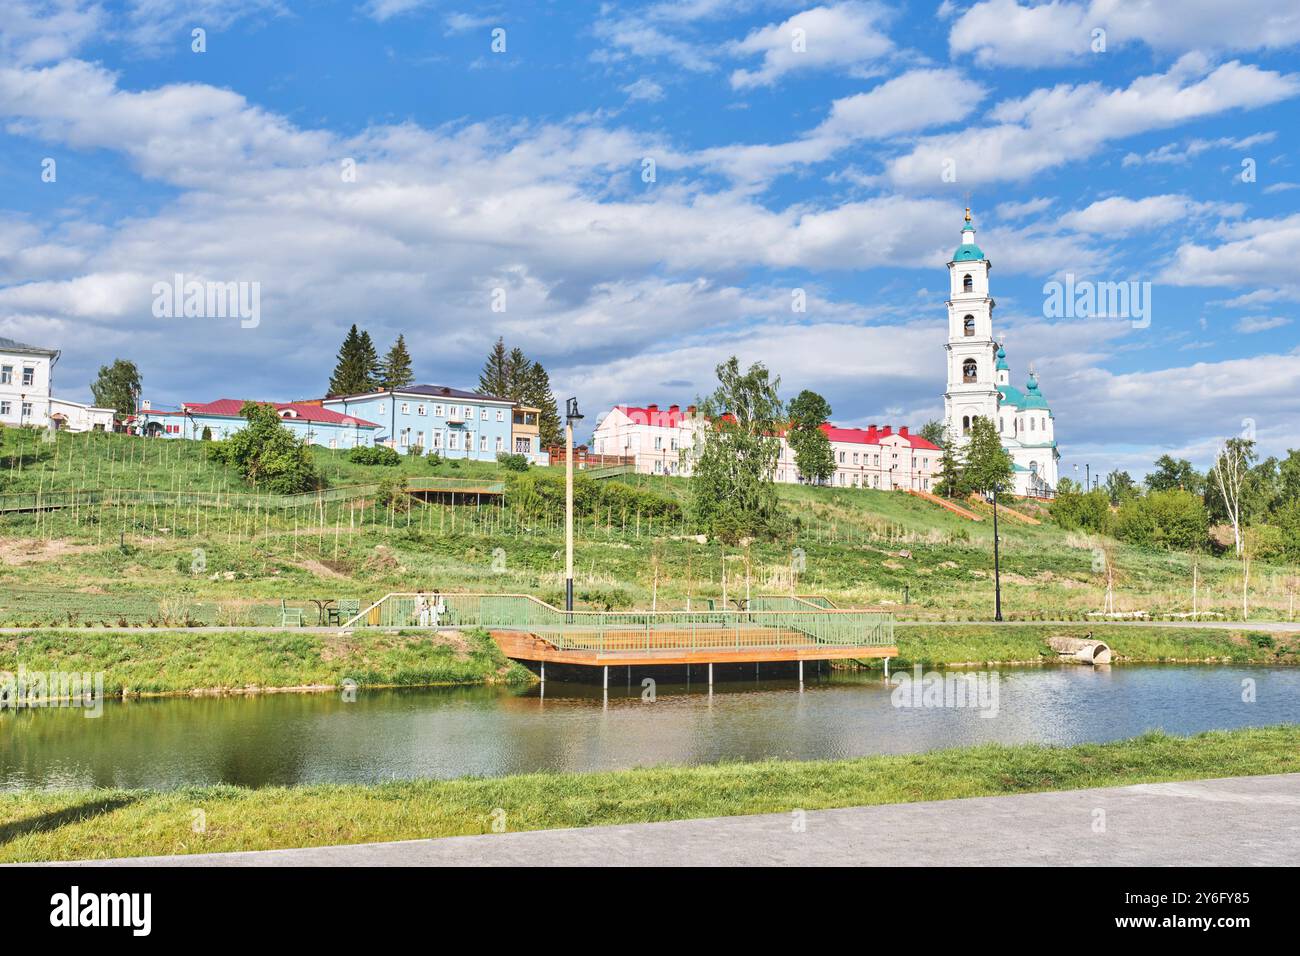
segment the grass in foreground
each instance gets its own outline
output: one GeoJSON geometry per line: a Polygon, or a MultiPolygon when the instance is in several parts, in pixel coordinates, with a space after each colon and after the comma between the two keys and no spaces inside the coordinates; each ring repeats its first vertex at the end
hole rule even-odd
{"type": "Polygon", "coordinates": [[[1130,740],[1065,748],[993,745],[902,756],[883,756],[840,761],[768,762],[578,774],[532,774],[491,779],[427,780],[367,786],[320,785],[252,790],[232,787],[193,788],[168,792],[94,790],[0,794],[0,863],[265,849],[490,833],[495,811],[503,811],[508,831],[575,827],[970,797],[1229,776],[1300,772],[1300,725],[1286,725],[1178,737],[1153,732],[1130,740]],[[193,833],[195,810],[203,810],[207,832],[193,833]]]}

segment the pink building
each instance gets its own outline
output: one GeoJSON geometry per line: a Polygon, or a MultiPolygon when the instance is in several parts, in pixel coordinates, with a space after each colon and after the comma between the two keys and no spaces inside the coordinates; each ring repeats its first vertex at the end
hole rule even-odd
{"type": "MultiPolygon", "coordinates": [[[[829,424],[821,426],[830,442],[837,470],[825,484],[840,487],[929,490],[939,466],[940,448],[905,427],[840,428],[829,424]]],[[[692,406],[668,405],[665,409],[654,403],[645,407],[617,405],[602,418],[593,435],[591,447],[594,454],[631,457],[638,473],[689,476],[697,433],[707,424],[692,406]]],[[[797,483],[801,480],[791,447],[783,440],[773,479],[785,483],[797,483]]]]}

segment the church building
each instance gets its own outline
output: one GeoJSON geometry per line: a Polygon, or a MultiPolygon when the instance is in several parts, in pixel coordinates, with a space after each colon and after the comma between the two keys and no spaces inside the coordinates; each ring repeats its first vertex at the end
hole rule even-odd
{"type": "Polygon", "coordinates": [[[1011,384],[1005,347],[994,339],[992,314],[995,303],[990,294],[989,276],[991,264],[975,241],[975,232],[968,207],[959,246],[948,266],[950,275],[947,387],[945,394],[945,423],[958,448],[968,442],[973,420],[982,416],[995,423],[1003,445],[1013,459],[1013,492],[1020,495],[1051,496],[1057,487],[1059,454],[1054,436],[1054,419],[1032,368],[1023,391],[1011,384]]]}

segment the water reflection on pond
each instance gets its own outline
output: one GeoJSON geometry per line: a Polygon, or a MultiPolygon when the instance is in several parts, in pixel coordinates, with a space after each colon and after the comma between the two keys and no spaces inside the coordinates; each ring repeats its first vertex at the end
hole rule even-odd
{"type": "Polygon", "coordinates": [[[100,719],[87,720],[75,709],[4,712],[0,717],[0,788],[87,786],[164,788],[219,783],[262,785],[506,774],[542,770],[585,770],[773,758],[833,758],[919,751],[997,741],[1065,744],[1126,738],[1156,728],[1175,734],[1300,721],[1300,669],[1178,666],[1005,668],[999,672],[997,716],[983,718],[975,708],[897,708],[878,673],[840,673],[799,686],[794,680],[718,683],[710,696],[706,687],[658,684],[655,702],[643,701],[641,686],[612,682],[607,701],[599,687],[550,681],[543,699],[537,686],[358,691],[354,703],[330,693],[108,702],[100,719]],[[1242,701],[1245,680],[1255,681],[1255,703],[1242,701]]]}

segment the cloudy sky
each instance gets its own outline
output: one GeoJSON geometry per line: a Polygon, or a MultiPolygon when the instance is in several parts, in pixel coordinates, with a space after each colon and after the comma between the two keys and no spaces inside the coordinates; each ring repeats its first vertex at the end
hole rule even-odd
{"type": "Polygon", "coordinates": [[[823,4],[736,0],[472,5],[430,0],[3,0],[0,16],[0,335],[62,349],[55,392],[82,399],[98,366],[120,356],[137,362],[155,404],[240,397],[282,400],[320,395],[347,326],[364,326],[382,349],[404,332],[421,382],[469,386],[498,335],[545,363],[560,398],[576,393],[591,421],[612,403],[686,403],[709,388],[714,366],[732,354],[773,367],[788,394],[808,386],[826,394],[841,424],[920,424],[943,413],[946,272],[969,196],[1017,385],[1033,363],[1054,411],[1064,467],[1142,471],[1165,451],[1204,463],[1219,439],[1252,427],[1265,454],[1300,445],[1300,9],[1293,0],[1084,0],[823,4]],[[230,318],[155,318],[153,288],[177,274],[204,281],[259,283],[262,315],[255,329],[230,318]],[[1151,283],[1150,319],[1045,316],[1045,283],[1077,281],[1151,283]]]}

